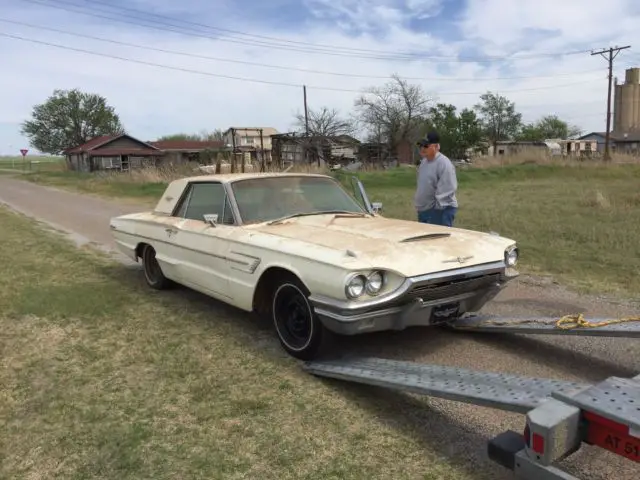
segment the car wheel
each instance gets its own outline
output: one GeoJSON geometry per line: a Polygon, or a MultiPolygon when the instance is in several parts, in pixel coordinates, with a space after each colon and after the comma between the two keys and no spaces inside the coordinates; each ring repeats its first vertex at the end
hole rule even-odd
{"type": "Polygon", "coordinates": [[[165,277],[159,264],[156,258],[156,253],[152,246],[146,245],[143,250],[142,255],[144,273],[147,284],[152,288],[159,290],[168,288],[170,284],[170,280],[165,277]]]}
{"type": "Polygon", "coordinates": [[[327,332],[315,313],[308,299],[308,293],[300,281],[294,278],[288,278],[277,286],[274,292],[271,313],[275,328],[282,347],[292,356],[301,360],[311,360],[317,356],[327,332]]]}

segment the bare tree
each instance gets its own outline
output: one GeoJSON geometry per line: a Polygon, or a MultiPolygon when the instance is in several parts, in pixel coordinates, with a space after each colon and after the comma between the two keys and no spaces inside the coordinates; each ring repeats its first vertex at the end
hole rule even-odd
{"type": "Polygon", "coordinates": [[[373,87],[368,89],[356,100],[355,105],[357,115],[360,121],[367,129],[371,139],[375,138],[381,143],[387,143],[391,152],[397,153],[397,148],[401,143],[410,142],[418,135],[422,123],[427,116],[431,100],[423,91],[419,85],[412,85],[394,74],[391,81],[380,87],[373,87]]]}
{"type": "MultiPolygon", "coordinates": [[[[330,109],[325,106],[318,110],[308,109],[308,113],[309,135],[314,136],[325,136],[330,137],[342,135],[353,135],[355,131],[355,124],[349,119],[341,117],[339,111],[335,109],[330,109]]],[[[295,115],[295,125],[298,130],[304,132],[306,131],[306,125],[304,113],[299,113],[295,115]]]]}

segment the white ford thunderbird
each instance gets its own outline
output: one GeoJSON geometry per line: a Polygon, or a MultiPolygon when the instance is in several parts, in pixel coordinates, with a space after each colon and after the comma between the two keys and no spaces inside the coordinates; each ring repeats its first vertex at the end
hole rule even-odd
{"type": "Polygon", "coordinates": [[[492,234],[383,217],[371,204],[360,181],[353,181],[353,194],[330,175],[244,173],[198,176],[176,180],[169,185],[153,211],[124,215],[111,219],[111,230],[119,249],[135,261],[142,261],[146,280],[151,288],[162,289],[176,282],[244,310],[256,312],[272,321],[282,346],[291,356],[307,360],[317,355],[328,331],[344,335],[446,323],[468,312],[476,312],[518,274],[514,269],[518,256],[515,241],[492,234]]]}

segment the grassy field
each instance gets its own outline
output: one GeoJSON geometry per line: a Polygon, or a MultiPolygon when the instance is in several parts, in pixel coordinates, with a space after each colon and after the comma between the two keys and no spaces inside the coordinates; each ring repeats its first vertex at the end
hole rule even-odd
{"type": "MultiPolygon", "coordinates": [[[[467,169],[458,171],[460,209],[456,226],[486,231],[494,231],[517,240],[521,246],[522,258],[521,268],[524,272],[553,275],[564,283],[585,291],[636,297],[640,287],[640,218],[640,164],[622,164],[605,165],[591,163],[559,165],[521,164],[467,169]]],[[[89,193],[140,201],[142,206],[154,205],[169,179],[194,173],[186,168],[181,171],[164,171],[154,170],[122,175],[100,175],[53,171],[27,174],[26,178],[35,182],[89,193]]],[[[363,181],[372,200],[384,202],[384,215],[414,220],[412,200],[415,182],[415,171],[411,168],[399,168],[387,171],[357,173],[363,181]]]]}
{"type": "Polygon", "coordinates": [[[271,331],[204,297],[185,290],[155,294],[144,285],[140,272],[116,265],[94,252],[78,249],[54,233],[44,232],[29,220],[0,208],[0,262],[4,269],[0,281],[0,350],[2,354],[0,412],[3,426],[0,441],[0,478],[96,478],[311,479],[416,478],[449,480],[479,478],[464,467],[465,460],[447,459],[443,445],[430,445],[407,418],[394,414],[402,403],[356,386],[335,387],[304,374],[294,360],[283,355],[271,331]]]}
{"type": "Polygon", "coordinates": [[[27,155],[25,159],[20,156],[0,156],[0,173],[5,173],[9,170],[14,171],[19,171],[28,173],[32,172],[53,171],[58,171],[64,168],[64,157],[46,156],[41,156],[27,155]]]}

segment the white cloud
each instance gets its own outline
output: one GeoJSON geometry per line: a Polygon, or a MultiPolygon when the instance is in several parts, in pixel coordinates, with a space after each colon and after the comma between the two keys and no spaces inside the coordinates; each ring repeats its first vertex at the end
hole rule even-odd
{"type": "MultiPolygon", "coordinates": [[[[13,153],[26,142],[19,133],[19,123],[28,117],[34,104],[44,101],[56,88],[67,89],[76,87],[104,95],[116,109],[131,134],[146,140],[166,134],[245,125],[274,127],[284,132],[292,127],[293,114],[302,110],[302,88],[252,83],[159,68],[29,43],[0,36],[2,71],[0,89],[0,154],[13,153]]],[[[640,59],[632,50],[640,36],[636,28],[640,14],[629,0],[610,0],[605,7],[593,1],[469,0],[459,26],[465,38],[454,39],[408,30],[407,22],[440,9],[444,3],[436,0],[343,0],[336,2],[313,0],[315,13],[341,12],[330,21],[290,34],[286,28],[270,29],[267,16],[262,22],[231,23],[218,15],[231,8],[228,1],[224,8],[213,7],[194,21],[258,35],[346,48],[390,52],[422,51],[433,55],[448,56],[476,54],[503,55],[508,51],[527,50],[526,55],[628,44],[633,48],[622,52],[616,61],[616,74],[624,77],[624,67],[633,66],[630,58],[640,59]],[[553,38],[528,41],[539,28],[558,32],[553,38]],[[353,25],[368,27],[359,35],[353,25]],[[376,26],[385,27],[379,34],[376,26]]],[[[476,103],[480,94],[488,89],[508,95],[527,121],[552,112],[589,130],[603,130],[606,104],[606,60],[585,53],[552,59],[539,57],[511,62],[508,67],[466,62],[445,64],[430,61],[380,60],[269,49],[148,29],[16,2],[1,12],[0,17],[82,34],[199,55],[307,69],[385,77],[394,72],[406,77],[416,77],[427,92],[439,95],[437,101],[453,103],[462,108],[476,103]],[[541,76],[527,79],[494,80],[490,77],[516,77],[541,76]],[[571,86],[541,89],[564,84],[571,86]]],[[[327,106],[350,112],[359,89],[384,83],[384,78],[361,78],[265,68],[143,50],[91,40],[0,21],[0,32],[37,40],[153,63],[217,74],[308,86],[309,108],[327,106]],[[315,87],[343,89],[355,92],[324,91],[315,87]]],[[[422,23],[440,23],[437,17],[422,23]]],[[[305,50],[304,44],[290,47],[305,50]]],[[[190,10],[183,2],[182,11],[190,10]]]]}

